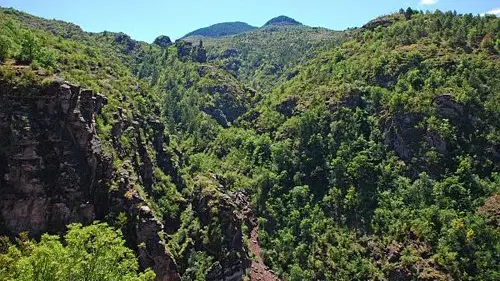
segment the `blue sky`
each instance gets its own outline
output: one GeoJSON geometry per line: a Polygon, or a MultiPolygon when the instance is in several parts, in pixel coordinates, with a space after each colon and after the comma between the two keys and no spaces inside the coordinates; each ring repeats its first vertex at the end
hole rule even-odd
{"type": "Polygon", "coordinates": [[[105,30],[119,32],[124,32],[136,39],[150,42],[159,35],[167,35],[174,39],[181,37],[190,31],[216,23],[230,21],[243,21],[256,26],[261,26],[268,20],[279,15],[286,15],[311,26],[320,26],[338,30],[362,25],[366,22],[380,15],[387,14],[398,10],[402,7],[410,7],[422,10],[455,10],[460,13],[480,14],[491,11],[500,15],[500,0],[378,0],[362,1],[352,0],[226,0],[84,0],[0,0],[0,7],[12,7],[45,18],[62,20],[72,22],[82,27],[85,31],[98,32],[105,30]]]}

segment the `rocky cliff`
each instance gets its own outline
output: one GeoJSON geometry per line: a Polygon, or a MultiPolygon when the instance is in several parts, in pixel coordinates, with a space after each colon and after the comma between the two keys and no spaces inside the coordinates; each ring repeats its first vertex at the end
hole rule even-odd
{"type": "Polygon", "coordinates": [[[0,84],[0,171],[0,233],[13,236],[25,231],[35,238],[45,232],[54,233],[63,233],[68,223],[79,222],[87,224],[95,220],[106,220],[110,213],[126,212],[128,219],[125,233],[127,240],[131,247],[136,249],[141,266],[153,268],[157,275],[157,280],[180,280],[176,263],[166,249],[162,234],[163,226],[153,215],[148,206],[133,188],[133,176],[113,167],[111,156],[104,152],[102,144],[96,132],[95,117],[106,104],[107,100],[104,96],[60,80],[56,80],[44,85],[13,86],[7,83],[0,84]],[[120,182],[118,190],[110,191],[109,187],[111,179],[120,182]]]}
{"type": "Polygon", "coordinates": [[[112,176],[111,160],[103,151],[94,127],[94,115],[107,102],[104,97],[60,81],[56,81],[50,85],[39,88],[2,86],[0,117],[1,128],[0,157],[2,173],[0,188],[2,195],[0,200],[2,232],[15,235],[26,231],[36,236],[48,231],[53,232],[62,232],[68,223],[77,221],[87,223],[97,219],[103,219],[107,212],[108,202],[106,183],[112,176]]]}

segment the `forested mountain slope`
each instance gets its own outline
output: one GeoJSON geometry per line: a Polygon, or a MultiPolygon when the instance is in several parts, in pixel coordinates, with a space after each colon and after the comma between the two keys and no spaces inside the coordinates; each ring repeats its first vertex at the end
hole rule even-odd
{"type": "Polygon", "coordinates": [[[261,28],[240,34],[218,38],[207,38],[195,36],[190,36],[182,39],[197,45],[201,40],[207,52],[208,61],[223,67],[242,81],[259,91],[267,92],[284,80],[293,77],[296,73],[291,69],[302,61],[310,59],[315,51],[331,48],[343,40],[348,32],[333,31],[324,28],[310,27],[299,24],[290,24],[285,20],[293,21],[293,19],[278,17],[261,28]]]}
{"type": "MultiPolygon", "coordinates": [[[[105,253],[121,253],[130,267],[117,265],[103,280],[112,280],[118,273],[142,280],[151,278],[151,271],[139,276],[135,269],[152,268],[158,280],[241,280],[277,277],[261,263],[266,263],[281,280],[497,280],[500,276],[499,192],[500,188],[500,20],[493,16],[458,15],[451,12],[421,13],[410,9],[376,19],[362,28],[341,32],[295,25],[273,25],[237,35],[212,39],[191,38],[173,43],[161,36],[154,45],[135,41],[123,34],[107,33],[89,34],[70,24],[37,18],[11,9],[1,9],[0,14],[0,172],[0,232],[12,239],[0,241],[0,280],[10,280],[22,272],[28,280],[38,271],[34,257],[44,256],[52,265],[61,263],[60,280],[64,280],[69,259],[83,269],[79,250],[95,249],[97,230],[114,241],[105,253]],[[69,223],[89,224],[96,219],[111,225],[71,226],[66,238],[67,246],[52,242],[58,239],[47,235],[38,243],[14,238],[24,231],[35,238],[46,232],[63,236],[69,223]],[[75,233],[92,241],[74,251],[75,233]],[[135,261],[118,237],[122,234],[127,246],[136,253],[135,261]],[[73,252],[73,259],[52,258],[73,252]]],[[[110,255],[95,260],[105,264],[110,255]]]]}
{"type": "Polygon", "coordinates": [[[240,22],[226,22],[224,23],[220,23],[212,25],[208,27],[203,28],[190,32],[183,37],[201,36],[206,37],[220,37],[238,34],[243,33],[257,28],[246,23],[240,22]]]}

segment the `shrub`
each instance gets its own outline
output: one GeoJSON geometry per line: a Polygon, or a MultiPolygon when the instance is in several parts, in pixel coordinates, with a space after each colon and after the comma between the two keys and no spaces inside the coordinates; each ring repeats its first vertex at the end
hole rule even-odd
{"type": "Polygon", "coordinates": [[[43,48],[39,53],[38,57],[36,59],[40,64],[42,66],[46,68],[52,68],[56,66],[57,60],[57,55],[55,51],[47,48],[43,48]]]}
{"type": "Polygon", "coordinates": [[[0,62],[6,61],[4,60],[9,57],[11,46],[12,48],[12,42],[8,37],[4,36],[0,36],[0,62]]]}
{"type": "Polygon", "coordinates": [[[80,280],[154,280],[154,273],[148,270],[144,273],[137,274],[138,264],[133,251],[125,246],[120,232],[109,227],[103,223],[95,223],[89,226],[84,227],[80,224],[73,224],[69,226],[69,231],[64,237],[64,243],[61,243],[60,237],[52,235],[44,234],[39,242],[32,241],[22,234],[16,245],[9,245],[8,241],[0,238],[0,280],[35,280],[39,281],[80,280]]]}
{"type": "Polygon", "coordinates": [[[17,60],[22,63],[26,63],[28,64],[30,63],[36,58],[40,51],[41,47],[40,43],[38,39],[31,31],[28,31],[23,34],[21,42],[21,49],[17,57],[17,60]]]}

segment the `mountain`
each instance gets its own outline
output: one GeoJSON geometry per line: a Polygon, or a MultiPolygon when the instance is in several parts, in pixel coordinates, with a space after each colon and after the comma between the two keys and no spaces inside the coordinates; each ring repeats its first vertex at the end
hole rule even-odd
{"type": "Polygon", "coordinates": [[[217,38],[212,38],[196,36],[187,36],[181,40],[197,45],[201,40],[207,52],[208,61],[224,65],[226,69],[238,78],[258,91],[268,91],[285,78],[282,74],[287,73],[288,79],[295,74],[292,67],[296,65],[308,55],[321,49],[334,46],[345,39],[349,31],[335,31],[324,28],[305,26],[286,16],[279,16],[269,21],[265,26],[239,34],[217,38]]]}
{"type": "Polygon", "coordinates": [[[281,15],[281,16],[276,17],[268,21],[264,26],[270,26],[289,25],[302,25],[301,23],[292,18],[285,16],[281,15]]]}
{"type": "Polygon", "coordinates": [[[346,38],[348,32],[330,30],[323,28],[314,28],[301,25],[282,25],[277,29],[272,26],[257,29],[237,35],[218,38],[211,38],[189,37],[183,40],[197,45],[201,39],[207,52],[208,61],[220,64],[239,79],[259,91],[268,91],[283,79],[287,79],[282,74],[288,72],[288,77],[293,76],[293,66],[295,66],[308,55],[321,49],[336,46],[346,38]]]}
{"type": "MultiPolygon", "coordinates": [[[[198,29],[187,34],[180,39],[184,39],[192,37],[201,37],[216,38],[239,34],[243,33],[257,29],[258,28],[243,22],[225,22],[212,25],[211,26],[198,29]]],[[[291,18],[284,16],[279,16],[274,18],[267,22],[264,26],[269,26],[302,25],[301,23],[291,18]]]]}
{"type": "Polygon", "coordinates": [[[257,28],[243,22],[226,22],[224,23],[220,23],[209,26],[204,28],[198,29],[185,35],[183,38],[187,37],[198,36],[214,38],[222,37],[232,35],[243,33],[249,31],[256,29],[257,28]]]}
{"type": "Polygon", "coordinates": [[[296,25],[273,25],[234,35],[216,38],[189,37],[173,43],[164,35],[152,44],[138,41],[123,33],[87,33],[74,24],[39,18],[16,10],[0,8],[0,224],[0,254],[0,280],[59,280],[92,278],[99,280],[265,280],[496,280],[499,273],[500,175],[500,18],[463,15],[452,12],[422,12],[409,9],[375,19],[361,28],[339,31],[296,25]]]}

